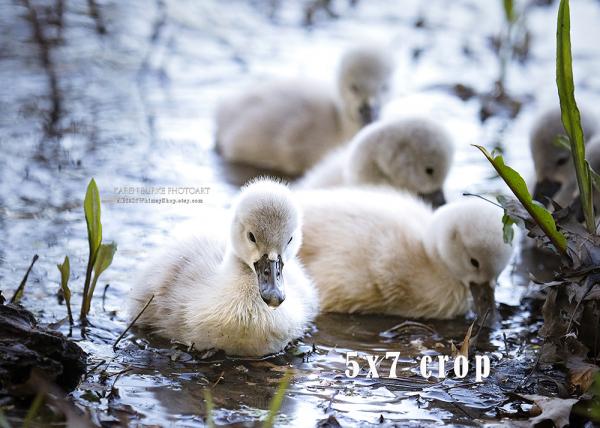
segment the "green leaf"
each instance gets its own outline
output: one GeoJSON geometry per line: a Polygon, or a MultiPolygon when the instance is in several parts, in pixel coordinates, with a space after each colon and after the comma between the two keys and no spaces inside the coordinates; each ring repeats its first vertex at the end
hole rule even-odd
{"type": "Polygon", "coordinates": [[[111,264],[115,253],[117,249],[116,243],[112,242],[108,244],[101,244],[98,250],[96,260],[93,269],[94,275],[91,284],[87,293],[84,297],[84,300],[82,312],[86,315],[88,314],[91,307],[91,303],[97,282],[100,276],[111,264]]]}
{"type": "Polygon", "coordinates": [[[559,252],[565,253],[567,244],[566,239],[562,233],[557,230],[556,224],[551,214],[542,206],[534,202],[525,182],[519,173],[505,164],[502,156],[498,155],[494,157],[482,146],[475,145],[487,158],[529,214],[545,233],[559,252]]]}
{"type": "Polygon", "coordinates": [[[113,260],[114,255],[117,249],[116,243],[112,242],[108,244],[101,244],[100,248],[99,248],[95,263],[93,268],[95,276],[98,277],[110,266],[113,260]]]}
{"type": "Polygon", "coordinates": [[[515,223],[512,218],[508,215],[504,214],[502,218],[503,228],[503,239],[505,243],[513,245],[512,244],[512,243],[514,236],[514,231],[513,226],[515,223]]]}
{"type": "Polygon", "coordinates": [[[289,386],[290,381],[291,377],[291,372],[289,369],[284,375],[281,380],[279,384],[276,392],[270,404],[269,408],[269,412],[265,420],[262,425],[263,428],[269,428],[273,427],[275,422],[275,418],[281,407],[286,392],[289,386]]]}
{"type": "Polygon", "coordinates": [[[556,78],[560,102],[562,123],[568,135],[578,183],[581,202],[587,228],[590,233],[596,233],[594,214],[593,210],[592,189],[590,169],[585,160],[585,150],[584,137],[580,115],[574,95],[574,86],[570,34],[570,13],[568,0],[560,0],[557,22],[556,78]]]}
{"type": "Polygon", "coordinates": [[[90,248],[90,255],[93,261],[95,261],[95,257],[102,240],[101,210],[100,195],[95,180],[92,178],[88,185],[84,201],[84,210],[87,227],[89,248],[90,248]]]}
{"type": "Polygon", "coordinates": [[[70,276],[70,264],[68,256],[66,256],[62,264],[57,264],[57,267],[61,275],[61,287],[65,300],[67,308],[69,320],[70,324],[73,325],[73,319],[70,302],[71,297],[71,293],[69,288],[68,283],[70,276]]]}

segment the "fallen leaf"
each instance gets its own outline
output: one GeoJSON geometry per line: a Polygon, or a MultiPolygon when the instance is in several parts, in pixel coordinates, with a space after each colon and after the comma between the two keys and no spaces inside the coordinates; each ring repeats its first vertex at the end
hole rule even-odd
{"type": "Polygon", "coordinates": [[[473,322],[468,329],[465,336],[460,349],[457,355],[461,355],[468,359],[469,355],[469,346],[472,333],[472,330],[475,323],[475,321],[473,321],[473,322]]]}
{"type": "Polygon", "coordinates": [[[584,362],[580,359],[571,359],[566,363],[569,370],[569,381],[573,386],[577,388],[582,392],[587,391],[593,382],[595,375],[600,369],[598,366],[584,362]]]}
{"type": "Polygon", "coordinates": [[[572,406],[579,400],[575,399],[564,399],[553,397],[547,397],[539,395],[519,395],[523,398],[534,403],[541,412],[538,416],[531,418],[527,422],[527,426],[533,426],[547,420],[552,421],[556,427],[561,428],[569,425],[569,414],[570,416],[572,406]]]}

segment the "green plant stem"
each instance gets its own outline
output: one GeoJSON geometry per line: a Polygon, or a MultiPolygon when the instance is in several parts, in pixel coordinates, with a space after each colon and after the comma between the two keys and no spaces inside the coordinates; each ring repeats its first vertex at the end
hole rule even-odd
{"type": "Polygon", "coordinates": [[[85,323],[86,317],[89,311],[88,304],[88,296],[90,285],[92,273],[93,266],[95,261],[93,258],[92,252],[93,250],[90,244],[90,255],[88,261],[84,286],[82,302],[80,316],[80,320],[85,323]]]}

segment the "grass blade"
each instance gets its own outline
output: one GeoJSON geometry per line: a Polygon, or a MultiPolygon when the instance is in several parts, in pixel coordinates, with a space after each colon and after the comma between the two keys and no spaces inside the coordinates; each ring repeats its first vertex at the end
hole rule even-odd
{"type": "Polygon", "coordinates": [[[534,202],[525,182],[518,172],[506,165],[501,155],[494,156],[481,146],[475,145],[485,156],[490,162],[532,218],[537,223],[559,252],[565,255],[567,244],[566,239],[562,233],[557,229],[556,224],[551,214],[542,206],[534,202]]]}
{"type": "Polygon", "coordinates": [[[11,428],[11,426],[2,409],[0,407],[0,428],[11,428]]]}
{"type": "Polygon", "coordinates": [[[23,295],[25,286],[29,275],[33,267],[33,266],[38,259],[39,258],[37,254],[33,256],[33,257],[29,267],[26,272],[22,280],[17,289],[13,295],[10,301],[10,303],[18,303],[22,297],[23,295]]]}
{"type": "Polygon", "coordinates": [[[569,138],[576,175],[586,226],[590,233],[596,233],[594,214],[592,195],[592,186],[589,168],[585,160],[585,152],[584,137],[579,110],[574,95],[574,81],[573,76],[570,31],[570,13],[568,0],[560,0],[557,22],[556,79],[560,102],[562,122],[569,138]]]}
{"type": "Polygon", "coordinates": [[[284,397],[289,385],[291,378],[291,372],[289,369],[284,375],[281,380],[279,384],[276,392],[270,404],[269,408],[269,412],[265,420],[262,425],[263,428],[269,428],[273,427],[275,422],[275,418],[280,409],[283,402],[284,397]]]}
{"type": "Polygon", "coordinates": [[[32,423],[38,414],[45,401],[46,396],[45,392],[38,392],[26,414],[25,418],[23,422],[23,427],[26,428],[31,427],[32,423]]]}
{"type": "Polygon", "coordinates": [[[66,256],[62,264],[57,264],[57,267],[61,275],[61,287],[64,298],[66,303],[70,325],[73,325],[73,319],[71,307],[70,302],[71,297],[71,293],[69,288],[68,283],[70,276],[70,264],[68,256],[66,256]]]}
{"type": "Polygon", "coordinates": [[[205,414],[205,423],[208,428],[214,428],[215,426],[213,418],[214,407],[214,403],[212,397],[212,395],[209,389],[204,389],[203,393],[206,407],[205,414]]]}

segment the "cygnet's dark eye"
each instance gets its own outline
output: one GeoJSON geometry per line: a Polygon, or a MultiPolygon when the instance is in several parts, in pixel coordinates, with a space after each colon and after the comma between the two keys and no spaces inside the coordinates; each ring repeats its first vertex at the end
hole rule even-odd
{"type": "Polygon", "coordinates": [[[556,166],[562,166],[566,164],[568,160],[568,157],[562,157],[564,158],[559,158],[556,162],[556,166]]]}
{"type": "Polygon", "coordinates": [[[287,244],[288,245],[292,242],[293,238],[293,236],[291,237],[290,238],[287,244]]]}
{"type": "Polygon", "coordinates": [[[425,172],[429,175],[433,175],[434,171],[435,170],[431,167],[427,167],[425,170],[425,172]]]}
{"type": "Polygon", "coordinates": [[[254,234],[252,232],[248,232],[248,238],[251,242],[256,243],[256,240],[254,234]]]}
{"type": "Polygon", "coordinates": [[[480,265],[478,260],[474,258],[472,258],[471,257],[470,262],[472,265],[473,266],[478,269],[480,265]]]}

